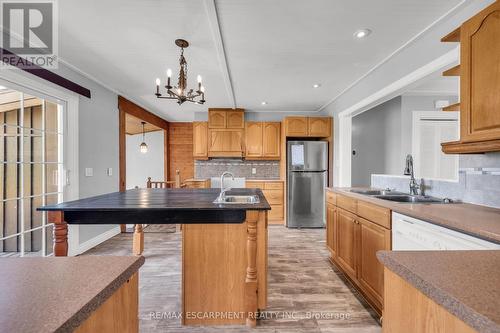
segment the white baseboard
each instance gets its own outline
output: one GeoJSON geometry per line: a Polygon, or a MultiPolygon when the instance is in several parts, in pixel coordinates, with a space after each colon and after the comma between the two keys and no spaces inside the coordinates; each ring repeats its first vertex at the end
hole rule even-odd
{"type": "Polygon", "coordinates": [[[77,248],[76,254],[81,254],[100,244],[105,241],[121,233],[120,227],[118,226],[116,227],[111,229],[79,245],[78,250],[77,248]]]}

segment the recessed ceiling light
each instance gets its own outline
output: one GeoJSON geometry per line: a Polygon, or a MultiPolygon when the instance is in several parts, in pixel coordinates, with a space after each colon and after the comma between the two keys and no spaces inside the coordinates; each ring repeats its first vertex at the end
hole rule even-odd
{"type": "Polygon", "coordinates": [[[369,29],[359,29],[361,30],[357,30],[354,34],[354,37],[361,39],[366,37],[371,34],[372,31],[369,29]]]}
{"type": "Polygon", "coordinates": [[[317,88],[321,87],[321,84],[317,83],[318,84],[313,84],[313,88],[317,88]]]}
{"type": "Polygon", "coordinates": [[[8,89],[4,86],[0,86],[0,90],[5,90],[8,89]]]}
{"type": "Polygon", "coordinates": [[[267,105],[269,103],[265,101],[264,101],[260,103],[263,105],[267,105]]]}

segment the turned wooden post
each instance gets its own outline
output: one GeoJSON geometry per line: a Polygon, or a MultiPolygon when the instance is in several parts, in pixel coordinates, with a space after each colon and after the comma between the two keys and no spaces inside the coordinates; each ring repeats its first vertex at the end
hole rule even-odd
{"type": "Polygon", "coordinates": [[[144,234],[142,224],[136,224],[134,229],[133,242],[133,253],[136,255],[141,255],[144,249],[144,234]]]}
{"type": "Polygon", "coordinates": [[[53,233],[53,252],[54,256],[68,256],[68,242],[67,238],[68,232],[67,224],[64,220],[64,211],[48,211],[48,222],[54,224],[53,233]]]}
{"type": "MultiPolygon", "coordinates": [[[[257,218],[253,218],[254,214],[247,212],[247,264],[245,284],[245,303],[247,316],[246,321],[246,325],[250,327],[256,327],[256,322],[258,298],[257,291],[258,287],[257,280],[257,268],[256,264],[257,258],[257,218]]],[[[258,217],[258,212],[255,216],[258,217]]]]}

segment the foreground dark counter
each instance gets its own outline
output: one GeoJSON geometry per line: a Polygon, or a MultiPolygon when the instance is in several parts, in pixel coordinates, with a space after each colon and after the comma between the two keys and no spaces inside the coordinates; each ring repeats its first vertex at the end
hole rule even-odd
{"type": "Polygon", "coordinates": [[[144,257],[130,256],[125,257],[111,256],[85,256],[68,258],[0,258],[0,270],[2,274],[0,281],[0,331],[5,332],[34,332],[38,333],[49,332],[72,332],[83,323],[103,304],[115,294],[138,270],[144,264],[144,257]]]}
{"type": "MultiPolygon", "coordinates": [[[[396,274],[426,296],[471,327],[480,332],[500,332],[500,250],[486,250],[484,251],[380,251],[376,254],[380,262],[388,269],[396,274]]],[[[396,297],[405,297],[398,293],[396,297]]],[[[384,324],[387,319],[384,314],[384,324]]]]}

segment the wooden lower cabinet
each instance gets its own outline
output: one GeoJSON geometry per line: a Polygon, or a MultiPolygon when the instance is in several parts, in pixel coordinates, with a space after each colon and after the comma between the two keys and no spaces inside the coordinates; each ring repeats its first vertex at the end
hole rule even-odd
{"type": "Polygon", "coordinates": [[[245,182],[247,188],[260,188],[267,200],[271,207],[271,209],[268,213],[268,220],[269,224],[284,224],[284,186],[283,181],[255,181],[249,180],[245,182]]]}
{"type": "Polygon", "coordinates": [[[463,333],[471,333],[478,332],[464,322],[421,292],[399,276],[387,268],[385,268],[385,292],[386,306],[384,309],[383,333],[398,333],[402,332],[415,333],[440,333],[444,332],[463,333]]]}
{"type": "Polygon", "coordinates": [[[356,256],[357,250],[357,221],[355,215],[343,209],[338,208],[337,213],[337,228],[339,237],[337,237],[337,262],[349,277],[354,280],[357,276],[356,262],[357,260],[356,256]]]}
{"type": "Polygon", "coordinates": [[[384,267],[378,260],[375,253],[380,250],[389,250],[391,247],[391,231],[376,224],[362,218],[358,218],[359,251],[358,252],[358,280],[366,295],[379,309],[383,309],[384,281],[384,267]]]}
{"type": "Polygon", "coordinates": [[[380,250],[391,250],[391,237],[390,220],[387,222],[387,215],[390,215],[390,210],[357,200],[339,195],[334,199],[327,195],[326,210],[327,218],[326,241],[330,254],[330,260],[352,281],[354,286],[363,294],[368,302],[378,314],[382,316],[384,292],[384,267],[376,257],[376,252],[380,250]],[[371,215],[377,221],[371,221],[358,215],[360,212],[366,216],[371,215]],[[348,207],[350,211],[335,205],[332,202],[348,207]],[[379,212],[374,214],[371,212],[379,212]]]}
{"type": "Polygon", "coordinates": [[[120,287],[83,322],[80,326],[75,329],[75,332],[80,333],[104,332],[115,333],[135,333],[139,331],[138,310],[139,297],[138,292],[138,273],[136,272],[120,287]]]}

